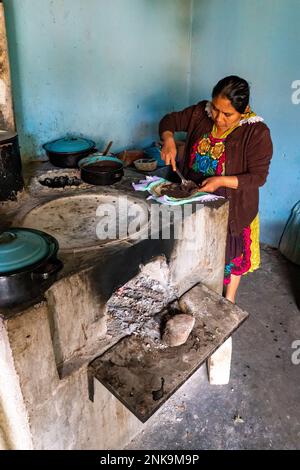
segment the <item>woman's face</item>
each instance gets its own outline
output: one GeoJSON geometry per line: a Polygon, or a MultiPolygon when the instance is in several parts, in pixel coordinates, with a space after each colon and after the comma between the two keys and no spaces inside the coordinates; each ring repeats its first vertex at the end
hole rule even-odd
{"type": "Polygon", "coordinates": [[[242,114],[237,111],[232,105],[229,99],[221,95],[213,98],[211,104],[212,102],[212,118],[218,129],[220,129],[224,132],[229,129],[235,125],[240,121],[242,114]]]}

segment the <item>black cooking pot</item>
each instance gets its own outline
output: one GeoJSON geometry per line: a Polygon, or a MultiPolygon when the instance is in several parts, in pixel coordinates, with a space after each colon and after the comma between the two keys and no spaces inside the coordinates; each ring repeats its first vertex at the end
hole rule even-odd
{"type": "Polygon", "coordinates": [[[81,170],[81,178],[84,182],[95,185],[111,185],[121,180],[124,174],[123,166],[123,162],[119,159],[111,156],[104,156],[99,153],[79,161],[78,165],[81,170]]]}
{"type": "Polygon", "coordinates": [[[43,146],[51,163],[55,166],[63,168],[76,168],[78,165],[78,161],[89,155],[95,151],[95,143],[91,140],[79,137],[66,137],[44,144],[43,146]]]}
{"type": "Polygon", "coordinates": [[[0,131],[0,201],[15,200],[17,192],[22,190],[24,185],[22,174],[22,169],[19,145],[18,142],[18,137],[16,133],[8,131],[4,132],[0,131]]]}
{"type": "Polygon", "coordinates": [[[11,308],[21,304],[37,301],[56,279],[57,272],[63,267],[62,263],[57,257],[58,243],[55,238],[45,233],[34,229],[18,228],[11,228],[0,234],[0,308],[11,308]]]}

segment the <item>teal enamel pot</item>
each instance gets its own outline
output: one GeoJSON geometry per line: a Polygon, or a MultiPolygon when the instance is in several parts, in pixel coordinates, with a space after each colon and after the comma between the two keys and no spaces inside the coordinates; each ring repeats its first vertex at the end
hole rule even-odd
{"type": "Polygon", "coordinates": [[[43,145],[44,150],[45,150],[50,161],[54,166],[65,168],[76,168],[78,165],[78,161],[83,158],[92,153],[96,150],[94,141],[82,137],[74,136],[66,137],[49,142],[43,145]]]}
{"type": "Polygon", "coordinates": [[[57,258],[57,254],[59,247],[56,239],[44,232],[32,229],[22,228],[10,228],[0,234],[0,308],[11,308],[23,304],[33,303],[42,297],[44,293],[56,279],[58,273],[63,266],[62,262],[57,258]]]}

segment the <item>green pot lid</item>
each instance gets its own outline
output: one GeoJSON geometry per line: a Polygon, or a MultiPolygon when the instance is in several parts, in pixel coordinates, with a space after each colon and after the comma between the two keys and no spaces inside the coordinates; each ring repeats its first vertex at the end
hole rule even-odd
{"type": "Polygon", "coordinates": [[[42,235],[28,229],[10,229],[0,234],[0,274],[11,273],[39,262],[49,254],[49,245],[46,239],[42,235]]]}
{"type": "Polygon", "coordinates": [[[87,151],[91,150],[95,147],[95,143],[91,140],[79,137],[66,137],[47,143],[42,147],[47,151],[57,153],[74,153],[87,151]]]}

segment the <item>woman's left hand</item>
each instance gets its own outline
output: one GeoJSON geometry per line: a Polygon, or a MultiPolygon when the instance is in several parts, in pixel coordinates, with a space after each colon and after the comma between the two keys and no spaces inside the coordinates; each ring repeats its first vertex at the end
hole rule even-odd
{"type": "Polygon", "coordinates": [[[200,190],[204,192],[214,192],[219,188],[222,186],[222,177],[216,176],[215,177],[211,177],[206,179],[203,181],[201,187],[200,185],[200,190]]]}

